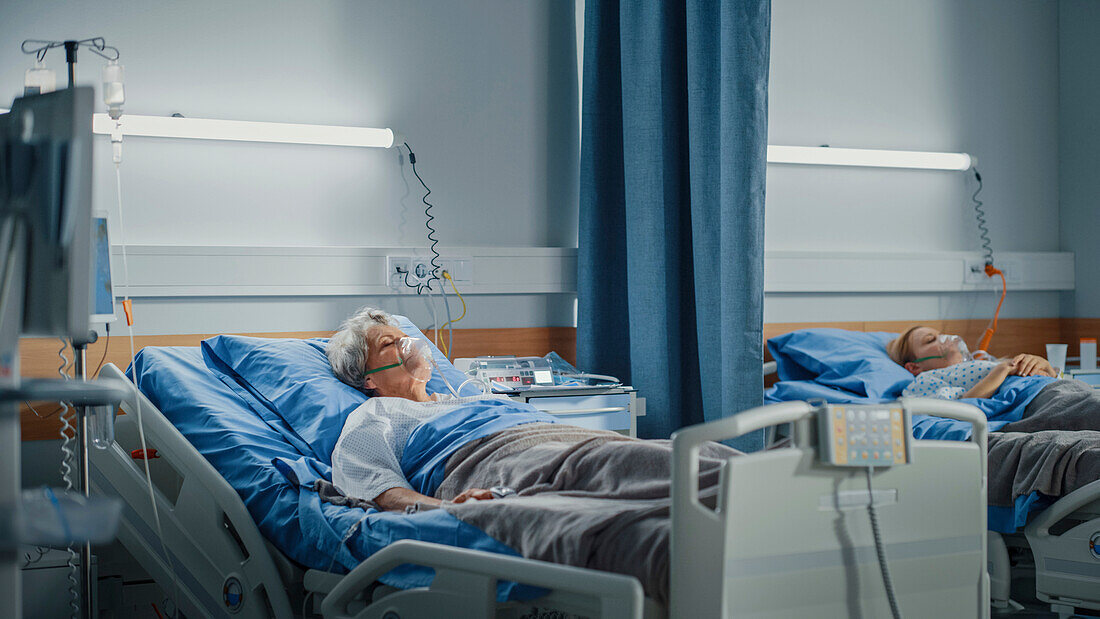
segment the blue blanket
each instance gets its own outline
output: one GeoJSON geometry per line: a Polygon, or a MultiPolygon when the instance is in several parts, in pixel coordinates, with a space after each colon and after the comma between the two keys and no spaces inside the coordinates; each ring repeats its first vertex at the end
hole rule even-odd
{"type": "MultiPolygon", "coordinates": [[[[987,418],[989,431],[996,431],[1011,422],[1020,420],[1028,403],[1054,378],[1033,376],[1029,377],[1008,377],[996,394],[989,398],[965,398],[958,401],[974,405],[984,412],[987,418]]],[[[827,386],[813,380],[780,381],[765,392],[765,402],[772,403],[785,401],[822,399],[831,403],[846,403],[871,404],[892,401],[901,396],[901,389],[886,397],[868,397],[839,388],[827,386]]],[[[915,438],[941,440],[969,440],[972,426],[967,422],[925,415],[913,415],[913,433],[915,438]]]]}
{"type": "MultiPolygon", "coordinates": [[[[139,388],[166,417],[236,490],[264,536],[288,557],[303,567],[344,572],[387,545],[401,539],[421,540],[516,556],[516,551],[439,509],[411,515],[337,506],[322,502],[312,487],[315,479],[331,479],[330,467],[306,446],[285,440],[292,431],[278,416],[256,414],[263,406],[259,401],[246,402],[250,394],[233,390],[207,370],[198,348],[148,347],[139,352],[127,373],[139,388]],[[362,524],[344,541],[358,521],[362,524]]],[[[379,579],[390,586],[406,588],[430,585],[433,570],[404,564],[379,579]]],[[[543,592],[536,588],[503,582],[498,586],[497,599],[527,599],[543,592]]]]}
{"type": "Polygon", "coordinates": [[[484,400],[467,403],[459,409],[435,418],[416,427],[407,439],[401,462],[402,471],[412,487],[422,494],[433,496],[444,478],[447,460],[456,451],[467,443],[515,426],[530,423],[561,423],[558,419],[549,414],[538,411],[532,405],[499,398],[488,398],[484,400]]]}

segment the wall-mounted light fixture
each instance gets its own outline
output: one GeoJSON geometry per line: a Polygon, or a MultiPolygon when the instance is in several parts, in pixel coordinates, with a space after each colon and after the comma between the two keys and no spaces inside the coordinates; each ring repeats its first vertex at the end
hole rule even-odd
{"type": "Polygon", "coordinates": [[[767,162],[781,164],[881,167],[944,170],[965,171],[976,165],[976,158],[964,153],[955,153],[885,150],[859,149],[822,147],[776,146],[770,144],[767,148],[767,162]]]}
{"type": "MultiPolygon", "coordinates": [[[[245,121],[233,121],[191,118],[124,115],[119,123],[102,113],[93,114],[93,134],[111,135],[119,131],[124,136],[241,141],[359,147],[389,148],[400,145],[398,134],[389,128],[373,128],[245,121]]],[[[7,113],[8,109],[0,108],[0,114],[7,113]]]]}
{"type": "Polygon", "coordinates": [[[93,114],[93,133],[107,135],[120,131],[124,136],[216,140],[364,147],[390,148],[396,144],[395,134],[391,129],[265,122],[219,120],[195,118],[124,115],[119,125],[106,114],[93,114]]]}

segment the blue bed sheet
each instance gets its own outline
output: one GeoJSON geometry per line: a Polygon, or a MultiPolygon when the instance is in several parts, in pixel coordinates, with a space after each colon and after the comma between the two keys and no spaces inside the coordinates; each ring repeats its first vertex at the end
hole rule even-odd
{"type": "MultiPolygon", "coordinates": [[[[260,338],[231,335],[220,335],[203,341],[201,347],[207,369],[252,407],[259,416],[271,422],[284,438],[304,454],[311,454],[324,463],[331,464],[331,454],[349,414],[368,399],[363,393],[343,383],[334,376],[326,355],[327,339],[260,338]]],[[[444,376],[457,389],[467,377],[453,366],[441,352],[429,342],[437,366],[426,386],[428,394],[448,393],[444,376]]],[[[393,316],[399,326],[407,335],[426,339],[417,327],[403,316],[393,316]]]]}
{"type": "MultiPolygon", "coordinates": [[[[139,388],[238,493],[263,534],[290,559],[307,568],[345,572],[390,543],[404,539],[421,540],[516,556],[516,551],[439,509],[411,515],[341,507],[322,502],[311,486],[317,478],[330,479],[330,466],[317,458],[308,447],[284,440],[291,431],[277,415],[261,416],[256,411],[264,407],[258,402],[246,402],[250,394],[232,390],[208,370],[198,348],[168,347],[148,347],[139,352],[127,373],[139,388]],[[359,520],[361,524],[345,543],[340,541],[359,520]]],[[[405,564],[380,578],[385,584],[401,588],[427,586],[432,581],[433,570],[405,564]]],[[[502,581],[498,587],[498,599],[528,599],[543,593],[537,588],[502,581]]]]}

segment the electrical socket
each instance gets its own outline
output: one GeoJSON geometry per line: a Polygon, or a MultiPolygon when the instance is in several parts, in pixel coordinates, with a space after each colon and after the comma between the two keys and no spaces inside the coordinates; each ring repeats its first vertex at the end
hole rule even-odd
{"type": "MultiPolygon", "coordinates": [[[[999,277],[990,278],[984,273],[985,264],[984,259],[965,259],[964,277],[963,284],[979,285],[991,282],[999,283],[999,277]]],[[[1008,284],[1022,284],[1022,266],[1019,260],[1010,259],[993,263],[1004,274],[1008,284]]]]}
{"type": "MultiPolygon", "coordinates": [[[[391,288],[401,288],[408,284],[415,286],[423,283],[431,278],[432,265],[429,257],[406,256],[387,256],[387,280],[391,288]]],[[[438,275],[442,280],[442,271],[447,271],[456,283],[472,283],[472,256],[442,256],[437,262],[442,266],[438,275]]]]}

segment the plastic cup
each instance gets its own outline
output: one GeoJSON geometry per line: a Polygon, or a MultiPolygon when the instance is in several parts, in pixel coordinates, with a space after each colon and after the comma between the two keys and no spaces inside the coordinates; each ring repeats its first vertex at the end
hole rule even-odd
{"type": "Polygon", "coordinates": [[[1059,375],[1064,373],[1068,348],[1068,344],[1046,344],[1047,358],[1048,362],[1056,369],[1059,375]]]}
{"type": "Polygon", "coordinates": [[[1093,370],[1097,369],[1097,340],[1094,338],[1081,338],[1080,343],[1080,365],[1082,370],[1093,370]]]}

